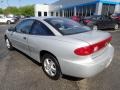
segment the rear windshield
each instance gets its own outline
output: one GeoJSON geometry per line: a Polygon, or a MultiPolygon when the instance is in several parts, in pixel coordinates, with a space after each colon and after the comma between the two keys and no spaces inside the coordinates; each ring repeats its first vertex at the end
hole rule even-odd
{"type": "Polygon", "coordinates": [[[61,33],[61,34],[66,35],[76,34],[79,33],[91,31],[92,30],[88,27],[81,24],[70,19],[64,18],[48,18],[44,20],[51,25],[61,33]]]}

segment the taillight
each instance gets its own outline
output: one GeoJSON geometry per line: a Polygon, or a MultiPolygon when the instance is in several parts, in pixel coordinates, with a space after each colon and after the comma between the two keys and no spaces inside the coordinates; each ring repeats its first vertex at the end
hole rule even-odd
{"type": "Polygon", "coordinates": [[[89,23],[93,21],[90,20],[84,20],[85,23],[89,23]]]}
{"type": "Polygon", "coordinates": [[[115,17],[117,19],[120,17],[115,17]]]}
{"type": "Polygon", "coordinates": [[[77,55],[82,55],[82,56],[91,54],[92,52],[93,54],[93,51],[91,47],[92,46],[85,46],[87,47],[83,47],[75,49],[74,53],[77,55]]]}
{"type": "Polygon", "coordinates": [[[89,55],[93,53],[98,51],[104,47],[108,45],[107,44],[112,40],[112,37],[111,37],[107,38],[107,39],[100,42],[96,43],[92,45],[87,46],[75,49],[74,52],[76,55],[81,55],[82,56],[89,55]]]}

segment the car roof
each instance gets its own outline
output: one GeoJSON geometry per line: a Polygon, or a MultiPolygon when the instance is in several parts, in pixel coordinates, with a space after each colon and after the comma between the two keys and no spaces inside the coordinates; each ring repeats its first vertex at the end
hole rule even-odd
{"type": "Polygon", "coordinates": [[[61,17],[50,16],[47,16],[43,17],[35,17],[25,18],[27,19],[31,19],[42,20],[50,18],[63,18],[61,17]]]}

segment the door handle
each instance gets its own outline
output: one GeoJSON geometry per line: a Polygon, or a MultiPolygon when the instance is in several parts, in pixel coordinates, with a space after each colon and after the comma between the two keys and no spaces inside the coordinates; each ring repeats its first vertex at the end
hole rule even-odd
{"type": "Polygon", "coordinates": [[[26,37],[23,37],[24,40],[26,40],[26,37]]]}

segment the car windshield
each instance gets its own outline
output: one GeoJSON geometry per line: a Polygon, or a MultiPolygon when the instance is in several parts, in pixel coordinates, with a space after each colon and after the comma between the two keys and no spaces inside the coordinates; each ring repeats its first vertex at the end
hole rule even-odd
{"type": "Polygon", "coordinates": [[[74,21],[70,19],[64,18],[48,18],[44,20],[51,25],[61,33],[64,35],[68,35],[80,33],[90,31],[92,30],[88,27],[74,21]]]}

